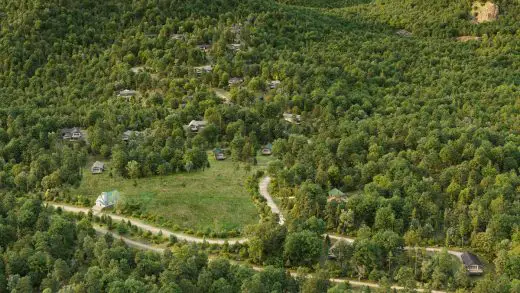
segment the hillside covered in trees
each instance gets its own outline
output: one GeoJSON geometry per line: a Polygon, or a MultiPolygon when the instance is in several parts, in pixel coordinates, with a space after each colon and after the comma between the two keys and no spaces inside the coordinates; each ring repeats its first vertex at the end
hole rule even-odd
{"type": "MultiPolygon", "coordinates": [[[[92,206],[95,202],[74,192],[81,182],[85,165],[94,157],[110,162],[110,176],[133,179],[187,172],[202,172],[210,167],[207,151],[221,148],[229,152],[229,158],[247,170],[258,162],[256,157],[263,146],[272,144],[273,157],[266,170],[273,180],[269,189],[278,199],[288,220],[286,226],[278,226],[274,218],[262,217],[262,222],[240,232],[252,239],[242,256],[255,264],[290,268],[305,267],[334,276],[402,283],[409,279],[436,289],[481,292],[520,292],[520,5],[518,1],[496,0],[499,13],[495,21],[475,23],[471,0],[404,0],[224,0],[214,1],[146,0],[134,1],[0,0],[0,255],[0,292],[71,288],[81,293],[102,275],[111,275],[96,292],[112,290],[172,292],[180,291],[223,292],[211,286],[223,286],[231,291],[260,292],[326,291],[330,284],[309,281],[305,287],[276,268],[271,273],[282,279],[280,287],[262,288],[254,272],[225,264],[227,272],[209,286],[205,274],[212,265],[198,248],[179,247],[178,257],[136,252],[113,240],[95,236],[89,224],[43,209],[41,201],[59,201],[92,206]],[[480,280],[468,280],[441,255],[417,257],[403,251],[403,247],[428,245],[454,247],[475,252],[493,268],[480,280]],[[356,237],[357,241],[344,249],[342,261],[326,261],[330,242],[321,235],[326,232],[356,237]],[[64,138],[64,129],[80,128],[83,138],[74,142],[64,138]],[[345,194],[339,201],[327,195],[334,188],[345,194]],[[192,132],[191,121],[205,121],[205,127],[192,132]],[[222,100],[222,90],[230,95],[222,100]]],[[[251,174],[248,189],[254,194],[260,174],[251,174]]]]}

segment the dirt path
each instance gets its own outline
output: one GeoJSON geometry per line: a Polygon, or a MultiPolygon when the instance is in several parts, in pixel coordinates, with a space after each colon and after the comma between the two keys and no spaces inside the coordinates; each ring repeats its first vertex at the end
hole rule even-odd
{"type": "Polygon", "coordinates": [[[259,191],[261,195],[261,196],[265,198],[267,202],[267,204],[271,209],[272,213],[280,215],[279,216],[279,224],[282,225],[285,223],[285,219],[279,208],[274,201],[268,191],[268,187],[270,183],[271,179],[268,175],[262,179],[261,180],[259,186],[259,191]]]}
{"type": "Polygon", "coordinates": [[[163,253],[164,249],[159,247],[155,247],[155,246],[144,243],[130,239],[126,237],[116,234],[104,228],[95,226],[92,228],[99,234],[108,234],[112,235],[114,239],[119,239],[126,243],[129,247],[131,247],[144,250],[150,250],[159,253],[163,253]]]}
{"type": "MultiPolygon", "coordinates": [[[[179,240],[184,240],[188,242],[201,243],[206,242],[210,244],[224,244],[226,241],[231,244],[234,243],[243,243],[248,240],[245,238],[213,239],[201,238],[180,233],[170,231],[166,229],[161,229],[145,223],[139,220],[125,217],[110,213],[106,213],[94,211],[92,211],[94,215],[98,216],[105,215],[110,216],[113,220],[118,222],[125,221],[129,221],[134,225],[140,228],[151,232],[157,234],[161,231],[164,236],[169,237],[173,234],[179,240]]],[[[63,204],[53,203],[48,202],[47,204],[56,208],[60,208],[65,211],[69,212],[78,213],[83,213],[87,214],[91,209],[79,207],[72,206],[63,204]]]]}
{"type": "MultiPolygon", "coordinates": [[[[236,243],[244,243],[248,241],[248,238],[213,239],[202,238],[188,235],[159,228],[145,223],[140,220],[130,218],[110,213],[107,213],[92,211],[94,215],[99,216],[104,214],[111,217],[115,221],[119,222],[124,221],[129,221],[134,225],[144,230],[157,234],[161,231],[164,236],[169,237],[173,234],[178,240],[196,243],[201,243],[206,242],[210,244],[224,244],[226,241],[231,244],[236,243]]],[[[273,200],[268,190],[271,179],[268,175],[267,177],[262,178],[259,184],[259,192],[266,200],[272,212],[279,215],[279,224],[281,225],[285,224],[285,219],[279,208],[273,200]]],[[[57,203],[52,203],[48,202],[47,204],[56,208],[60,207],[65,211],[76,213],[83,213],[87,214],[91,209],[63,204],[57,203]]],[[[328,234],[329,238],[337,241],[340,240],[345,241],[348,243],[353,243],[355,238],[332,234],[328,234]]],[[[417,248],[417,249],[423,249],[428,252],[437,253],[441,252],[444,248],[434,247],[417,248]]],[[[462,251],[447,250],[448,253],[455,256],[461,261],[462,251]]],[[[127,238],[129,245],[135,245],[136,249],[145,244],[128,239],[127,238]]],[[[122,237],[107,230],[103,230],[112,234],[116,238],[122,238],[122,237]]],[[[404,250],[414,250],[414,247],[404,247],[404,250]]],[[[104,228],[95,228],[99,230],[104,228]]]]}
{"type": "MultiPolygon", "coordinates": [[[[124,242],[129,246],[137,249],[148,250],[158,253],[162,253],[166,250],[163,248],[157,247],[153,245],[144,243],[127,238],[128,237],[121,236],[107,230],[107,229],[100,227],[94,227],[94,228],[98,234],[108,234],[112,235],[115,239],[119,239],[124,242]]],[[[381,286],[376,283],[365,282],[347,279],[331,278],[330,281],[336,283],[342,283],[347,282],[353,286],[362,287],[378,288],[381,286]]],[[[259,272],[264,270],[264,268],[260,266],[254,266],[248,265],[254,270],[259,272]]],[[[403,290],[404,288],[400,286],[393,286],[390,288],[397,290],[403,290]]],[[[295,272],[290,272],[291,276],[296,277],[300,276],[295,272]]],[[[432,290],[431,293],[447,293],[444,291],[440,291],[432,290]]],[[[71,209],[68,211],[82,211],[81,207],[76,209],[71,209]]],[[[243,265],[242,263],[230,260],[230,262],[239,265],[243,265]]],[[[416,289],[417,292],[426,292],[426,290],[422,289],[416,289]]],[[[215,258],[210,257],[209,262],[215,258]]],[[[306,277],[310,277],[310,274],[305,276],[306,277]]]]}

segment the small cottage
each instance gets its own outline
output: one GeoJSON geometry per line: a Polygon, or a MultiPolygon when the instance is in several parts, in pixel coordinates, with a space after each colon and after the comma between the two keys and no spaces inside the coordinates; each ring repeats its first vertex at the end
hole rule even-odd
{"type": "Polygon", "coordinates": [[[461,259],[469,275],[479,275],[483,274],[483,266],[481,262],[476,255],[473,254],[468,252],[464,252],[461,256],[461,259]]]}
{"type": "Polygon", "coordinates": [[[197,45],[197,48],[203,52],[205,52],[206,53],[210,51],[211,47],[211,45],[209,44],[199,44],[201,45],[197,45]]]}
{"type": "Polygon", "coordinates": [[[195,73],[196,71],[197,75],[200,75],[204,73],[211,73],[213,69],[214,68],[210,65],[205,65],[203,66],[195,67],[195,73]]]}
{"type": "Polygon", "coordinates": [[[207,124],[207,122],[203,120],[202,121],[192,120],[187,126],[188,129],[193,132],[197,132],[203,129],[207,124]]]}
{"type": "Polygon", "coordinates": [[[268,144],[263,146],[261,150],[262,155],[271,155],[272,153],[272,144],[270,143],[268,144]]]}
{"type": "Polygon", "coordinates": [[[225,154],[223,150],[219,148],[215,148],[213,152],[214,154],[215,159],[218,160],[225,160],[226,158],[225,154]]]}
{"type": "Polygon", "coordinates": [[[139,137],[145,133],[144,131],[137,131],[131,130],[127,130],[123,133],[122,137],[122,141],[127,142],[133,139],[135,139],[139,137]]]}
{"type": "Polygon", "coordinates": [[[122,140],[126,142],[129,141],[132,136],[134,132],[135,131],[130,130],[126,130],[123,134],[122,136],[122,140]]]}
{"type": "Polygon", "coordinates": [[[179,40],[181,41],[185,39],[185,35],[183,34],[172,34],[171,37],[172,40],[179,40]]]}
{"type": "Polygon", "coordinates": [[[97,161],[92,165],[91,169],[91,173],[94,174],[100,174],[105,170],[105,166],[103,162],[97,161]]]}
{"type": "Polygon", "coordinates": [[[114,207],[117,202],[119,198],[119,193],[116,189],[112,191],[108,192],[103,192],[97,197],[96,202],[95,208],[100,210],[114,207]]]}
{"type": "Polygon", "coordinates": [[[232,24],[231,28],[230,29],[231,32],[235,34],[240,34],[242,30],[242,24],[232,24]]]}
{"type": "Polygon", "coordinates": [[[240,84],[244,81],[244,79],[239,77],[234,77],[229,79],[228,84],[231,88],[231,86],[236,86],[240,84]]]}
{"type": "Polygon", "coordinates": [[[125,89],[121,91],[118,94],[119,97],[123,97],[128,98],[136,96],[138,93],[138,92],[134,90],[125,89]]]}
{"type": "Polygon", "coordinates": [[[328,253],[328,258],[331,259],[335,259],[338,257],[338,253],[337,249],[339,245],[351,245],[353,242],[353,240],[349,239],[344,239],[338,240],[329,248],[328,253]]]}
{"type": "Polygon", "coordinates": [[[226,47],[229,49],[233,51],[233,52],[237,52],[240,51],[241,47],[241,44],[239,43],[232,43],[234,44],[230,44],[226,47]]]}
{"type": "Polygon", "coordinates": [[[280,84],[281,82],[278,80],[272,80],[268,82],[268,85],[269,89],[273,89],[277,88],[280,84]]]}
{"type": "Polygon", "coordinates": [[[345,201],[346,199],[345,193],[336,188],[332,188],[328,193],[328,197],[327,202],[334,201],[345,201]]]}
{"type": "Polygon", "coordinates": [[[299,115],[288,113],[284,113],[283,116],[284,120],[290,123],[295,124],[300,124],[301,120],[301,115],[299,115]]]}
{"type": "Polygon", "coordinates": [[[400,31],[399,29],[396,33],[397,35],[405,37],[411,37],[413,34],[410,32],[406,30],[402,29],[400,31]]]}

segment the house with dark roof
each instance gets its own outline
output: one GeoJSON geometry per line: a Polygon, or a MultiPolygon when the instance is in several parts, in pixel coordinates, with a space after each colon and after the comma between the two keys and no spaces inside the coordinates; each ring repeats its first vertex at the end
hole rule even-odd
{"type": "Polygon", "coordinates": [[[479,275],[483,274],[483,266],[481,262],[476,255],[473,254],[468,252],[465,252],[461,254],[461,259],[469,275],[479,275]]]}
{"type": "Polygon", "coordinates": [[[185,34],[172,34],[171,37],[172,40],[178,40],[182,41],[185,40],[186,36],[185,34]]]}

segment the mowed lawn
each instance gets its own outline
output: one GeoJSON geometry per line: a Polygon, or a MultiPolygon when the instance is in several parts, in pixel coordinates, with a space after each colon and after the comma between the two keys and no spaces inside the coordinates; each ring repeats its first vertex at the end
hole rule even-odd
{"type": "MultiPolygon", "coordinates": [[[[107,164],[108,170],[98,175],[92,175],[86,167],[83,180],[79,188],[74,191],[78,194],[90,197],[94,203],[96,197],[103,191],[118,190],[121,196],[120,201],[125,201],[140,205],[141,218],[165,228],[199,231],[204,232],[220,232],[234,230],[240,230],[247,225],[256,223],[259,219],[257,211],[244,185],[248,175],[241,164],[238,169],[237,164],[228,159],[224,161],[217,161],[208,153],[211,167],[203,171],[195,171],[191,173],[185,173],[137,179],[134,187],[134,180],[123,178],[119,176],[110,177],[109,163],[107,164]]],[[[265,167],[269,158],[259,158],[259,165],[249,172],[265,167]]]]}

